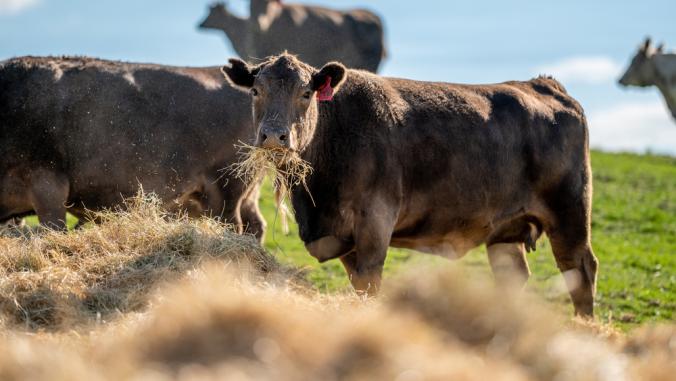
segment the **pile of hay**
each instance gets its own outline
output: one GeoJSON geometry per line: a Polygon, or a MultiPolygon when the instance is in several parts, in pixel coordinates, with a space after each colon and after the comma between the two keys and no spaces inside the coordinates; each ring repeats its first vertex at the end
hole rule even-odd
{"type": "Polygon", "coordinates": [[[364,300],[352,294],[322,294],[295,280],[295,271],[281,267],[252,240],[233,235],[224,226],[208,220],[167,220],[153,203],[144,202],[121,214],[105,214],[101,225],[65,234],[50,232],[29,237],[0,238],[0,320],[0,380],[318,380],[622,380],[671,380],[676,372],[676,326],[646,327],[627,336],[603,325],[558,315],[530,297],[507,289],[496,289],[489,279],[469,279],[455,269],[409,269],[408,273],[386,281],[382,297],[364,300]]]}
{"type": "Polygon", "coordinates": [[[147,305],[147,296],[159,282],[169,282],[191,270],[201,262],[209,260],[219,260],[252,267],[262,274],[280,274],[284,271],[273,257],[260,247],[254,238],[235,234],[230,227],[210,219],[190,220],[184,217],[170,218],[163,212],[159,201],[151,196],[140,196],[129,201],[125,211],[97,213],[96,217],[101,220],[101,224],[69,232],[45,231],[27,232],[25,228],[18,229],[8,228],[0,239],[0,322],[30,328],[56,328],[105,320],[112,316],[140,310],[147,305]]]}

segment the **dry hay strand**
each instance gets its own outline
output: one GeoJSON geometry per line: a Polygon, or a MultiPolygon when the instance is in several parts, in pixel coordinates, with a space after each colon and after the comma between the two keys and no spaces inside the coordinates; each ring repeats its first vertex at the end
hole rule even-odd
{"type": "Polygon", "coordinates": [[[30,329],[41,328],[55,329],[104,320],[127,312],[140,310],[147,305],[147,294],[160,282],[168,282],[192,270],[202,262],[213,259],[252,268],[261,276],[297,278],[293,270],[283,267],[251,237],[236,234],[231,227],[211,219],[190,220],[184,216],[169,218],[156,197],[141,195],[128,201],[124,210],[108,211],[95,214],[100,224],[68,232],[46,230],[16,237],[0,237],[0,320],[30,329]]]}
{"type": "Polygon", "coordinates": [[[298,186],[302,186],[313,199],[306,182],[308,177],[312,174],[313,169],[309,163],[301,158],[297,152],[291,150],[281,149],[270,149],[253,146],[242,142],[238,145],[239,151],[240,161],[231,165],[227,169],[231,174],[240,179],[246,184],[250,184],[261,180],[267,174],[271,174],[275,191],[284,199],[290,190],[298,186]]]}
{"type": "Polygon", "coordinates": [[[623,343],[625,336],[622,332],[613,326],[608,322],[602,322],[592,318],[574,317],[567,325],[567,327],[573,330],[577,330],[581,332],[585,332],[613,343],[619,344],[623,343]]]}

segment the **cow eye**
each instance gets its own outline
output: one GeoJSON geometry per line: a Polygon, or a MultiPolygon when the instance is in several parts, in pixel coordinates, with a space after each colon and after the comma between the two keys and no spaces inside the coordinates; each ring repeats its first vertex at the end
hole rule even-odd
{"type": "Polygon", "coordinates": [[[304,92],[303,94],[303,98],[308,99],[310,99],[312,94],[312,92],[308,90],[309,91],[304,92]]]}
{"type": "Polygon", "coordinates": [[[258,96],[259,93],[257,89],[253,88],[251,88],[250,92],[253,97],[258,96]]]}

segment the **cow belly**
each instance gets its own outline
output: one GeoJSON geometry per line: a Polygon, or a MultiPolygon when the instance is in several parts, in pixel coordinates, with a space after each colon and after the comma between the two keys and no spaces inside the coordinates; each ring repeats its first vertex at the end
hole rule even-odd
{"type": "Polygon", "coordinates": [[[435,237],[405,238],[392,238],[390,246],[394,247],[409,249],[425,253],[437,255],[452,259],[459,258],[463,256],[470,250],[479,245],[483,241],[470,238],[464,234],[451,233],[443,236],[435,237]]]}

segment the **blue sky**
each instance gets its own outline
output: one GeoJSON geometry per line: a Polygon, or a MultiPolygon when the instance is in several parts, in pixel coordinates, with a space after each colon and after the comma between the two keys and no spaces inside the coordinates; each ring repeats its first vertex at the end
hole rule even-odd
{"type": "MultiPolygon", "coordinates": [[[[668,50],[676,47],[675,0],[617,1],[574,1],[477,0],[470,2],[419,0],[307,0],[313,3],[338,8],[366,7],[379,13],[386,22],[389,57],[380,74],[424,80],[475,83],[497,82],[514,79],[527,79],[540,73],[554,74],[585,107],[590,123],[592,146],[610,150],[651,151],[676,154],[676,123],[672,122],[657,89],[621,89],[614,82],[646,35],[665,42],[668,50]]],[[[23,55],[50,55],[75,54],[122,60],[193,66],[219,65],[235,54],[222,33],[198,31],[196,25],[206,14],[209,1],[192,0],[0,0],[0,59],[23,55]]],[[[230,0],[227,6],[246,16],[248,0],[230,0]]]]}

